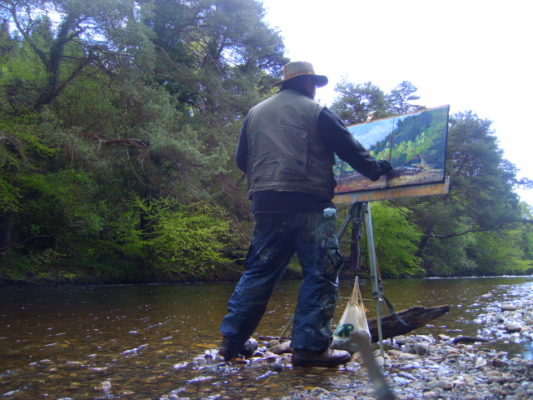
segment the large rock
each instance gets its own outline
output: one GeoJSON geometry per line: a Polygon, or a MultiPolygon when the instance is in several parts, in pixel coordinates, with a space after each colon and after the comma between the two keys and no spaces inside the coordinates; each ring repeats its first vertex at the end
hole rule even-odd
{"type": "Polygon", "coordinates": [[[506,322],[505,324],[505,328],[509,333],[520,332],[523,328],[520,324],[513,322],[506,322]]]}
{"type": "Polygon", "coordinates": [[[505,303],[501,305],[501,310],[504,311],[516,311],[518,308],[518,306],[514,304],[510,303],[505,303]]]}

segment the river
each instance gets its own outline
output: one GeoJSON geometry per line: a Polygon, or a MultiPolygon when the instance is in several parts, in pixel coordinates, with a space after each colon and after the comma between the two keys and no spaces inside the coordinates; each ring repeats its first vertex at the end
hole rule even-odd
{"type": "MultiPolygon", "coordinates": [[[[156,399],[174,392],[174,398],[207,399],[275,398],[285,395],[292,386],[307,387],[316,384],[316,376],[300,369],[289,369],[266,380],[264,370],[231,366],[215,362],[208,368],[200,368],[192,360],[219,346],[218,326],[225,313],[226,302],[234,284],[179,285],[123,285],[72,287],[1,287],[0,292],[0,397],[12,399],[35,399],[39,398],[62,399],[156,399]]],[[[490,303],[509,301],[508,294],[533,289],[533,277],[498,277],[492,278],[431,279],[391,280],[384,283],[384,292],[398,310],[420,305],[428,307],[448,304],[452,306],[450,313],[434,321],[433,325],[419,329],[414,333],[452,336],[463,335],[477,336],[483,327],[475,320],[490,303]]],[[[279,285],[271,301],[267,312],[257,331],[261,335],[278,335],[291,317],[300,282],[288,281],[279,285]]],[[[531,358],[531,344],[514,343],[512,338],[493,341],[491,345],[531,358]]],[[[320,377],[324,387],[350,384],[332,372],[320,377]]],[[[350,291],[350,282],[344,282],[341,291],[342,298],[336,316],[340,316],[350,291]]],[[[369,281],[362,281],[363,297],[370,298],[369,281]]],[[[373,301],[367,303],[369,317],[374,316],[373,301]]]]}

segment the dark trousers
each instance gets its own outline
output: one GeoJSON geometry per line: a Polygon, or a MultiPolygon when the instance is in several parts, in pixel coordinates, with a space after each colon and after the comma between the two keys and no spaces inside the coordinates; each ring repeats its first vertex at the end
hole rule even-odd
{"type": "Polygon", "coordinates": [[[323,211],[285,214],[257,214],[253,240],[245,262],[245,270],[228,303],[228,313],[223,320],[220,330],[226,339],[238,345],[243,343],[253,334],[263,315],[274,287],[281,277],[293,255],[297,253],[303,272],[303,281],[300,291],[294,319],[292,338],[292,347],[297,350],[322,351],[329,346],[331,338],[331,323],[338,297],[338,274],[342,265],[336,234],[336,215],[325,215],[323,211]]]}

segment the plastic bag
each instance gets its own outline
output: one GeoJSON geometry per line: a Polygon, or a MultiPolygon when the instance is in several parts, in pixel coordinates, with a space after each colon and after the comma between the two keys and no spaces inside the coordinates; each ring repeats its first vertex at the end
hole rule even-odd
{"type": "Polygon", "coordinates": [[[364,306],[359,286],[358,277],[356,277],[353,290],[347,305],[336,329],[333,335],[333,342],[331,346],[332,348],[349,351],[350,353],[354,353],[358,351],[358,346],[355,339],[351,337],[351,332],[366,332],[368,338],[371,338],[370,334],[364,306]]]}

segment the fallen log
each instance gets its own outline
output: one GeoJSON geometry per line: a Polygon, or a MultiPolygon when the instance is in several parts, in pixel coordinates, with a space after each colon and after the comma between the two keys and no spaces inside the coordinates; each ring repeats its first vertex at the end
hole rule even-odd
{"type": "MultiPolygon", "coordinates": [[[[430,321],[436,319],[450,311],[450,305],[445,305],[431,308],[419,306],[398,312],[398,315],[407,323],[407,327],[393,315],[382,317],[382,329],[383,339],[392,338],[392,337],[402,335],[412,331],[425,325],[430,321]]],[[[378,342],[378,337],[377,318],[372,318],[368,320],[369,329],[372,337],[372,342],[378,342]]]]}
{"type": "MultiPolygon", "coordinates": [[[[407,325],[404,324],[393,315],[382,317],[382,329],[383,339],[386,339],[405,334],[425,325],[430,321],[435,319],[449,312],[451,306],[447,305],[429,308],[419,306],[413,307],[409,309],[401,311],[397,313],[407,325]]],[[[378,342],[377,318],[370,318],[368,321],[369,330],[372,338],[372,342],[378,342]]],[[[280,352],[290,351],[290,342],[282,342],[280,352]]],[[[268,336],[260,336],[259,340],[280,340],[280,337],[268,336]]],[[[281,338],[282,340],[290,340],[290,338],[281,338]]]]}

